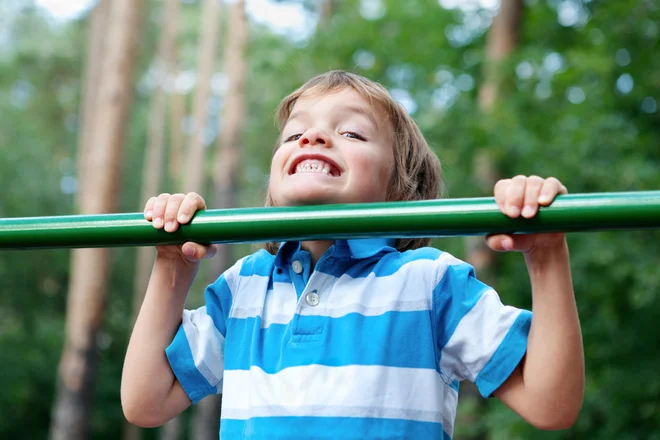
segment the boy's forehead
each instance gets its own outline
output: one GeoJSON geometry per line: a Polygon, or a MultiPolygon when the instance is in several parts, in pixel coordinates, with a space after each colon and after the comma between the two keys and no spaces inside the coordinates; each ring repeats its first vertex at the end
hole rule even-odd
{"type": "Polygon", "coordinates": [[[374,100],[365,99],[359,92],[350,87],[344,87],[344,88],[332,90],[317,90],[311,89],[303,93],[296,101],[290,112],[289,120],[302,113],[320,111],[320,112],[336,110],[348,110],[355,113],[362,113],[366,116],[375,121],[383,121],[385,114],[380,105],[374,100]]]}

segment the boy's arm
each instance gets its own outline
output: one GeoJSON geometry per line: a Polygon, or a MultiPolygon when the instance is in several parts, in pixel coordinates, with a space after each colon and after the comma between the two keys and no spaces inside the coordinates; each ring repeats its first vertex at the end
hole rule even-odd
{"type": "Polygon", "coordinates": [[[192,403],[176,379],[164,351],[172,341],[181,322],[185,299],[196,272],[179,266],[171,260],[156,258],[148,288],[128,346],[121,380],[121,397],[124,414],[128,421],[141,427],[153,427],[161,425],[177,415],[192,403]]]}
{"type": "MultiPolygon", "coordinates": [[[[584,389],[584,363],[581,332],[574,295],[569,262],[569,253],[564,234],[554,233],[510,236],[498,235],[487,238],[489,246],[498,251],[516,250],[524,253],[532,288],[533,315],[525,358],[494,395],[531,424],[542,429],[565,429],[573,425],[580,411],[584,389]]],[[[496,189],[496,199],[503,212],[512,217],[534,217],[539,205],[549,205],[557,194],[566,192],[565,188],[558,180],[519,176],[513,179],[498,182],[496,189]]]]}
{"type": "MultiPolygon", "coordinates": [[[[185,300],[199,267],[201,259],[212,257],[216,250],[215,246],[206,246],[189,242],[181,246],[157,246],[157,255],[147,290],[129,342],[122,375],[121,388],[121,398],[124,415],[130,423],[145,427],[160,426],[190,406],[191,401],[176,378],[166,356],[166,349],[171,343],[181,323],[185,300]]],[[[197,193],[166,195],[150,198],[145,207],[145,218],[153,223],[154,227],[172,232],[181,224],[187,223],[197,210],[207,208],[204,201],[197,193]]]]}

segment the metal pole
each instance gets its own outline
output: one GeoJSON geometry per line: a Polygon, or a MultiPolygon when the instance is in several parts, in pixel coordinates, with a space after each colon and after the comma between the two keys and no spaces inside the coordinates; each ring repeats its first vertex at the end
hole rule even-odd
{"type": "Polygon", "coordinates": [[[182,243],[186,241],[223,243],[383,237],[428,237],[470,235],[482,235],[501,232],[514,233],[594,231],[660,228],[660,191],[576,194],[559,196],[550,207],[542,208],[534,219],[511,219],[502,214],[492,198],[452,199],[406,202],[236,209],[199,211],[190,224],[171,234],[154,229],[141,213],[0,219],[0,249],[10,250],[27,249],[136,246],[182,243]]]}

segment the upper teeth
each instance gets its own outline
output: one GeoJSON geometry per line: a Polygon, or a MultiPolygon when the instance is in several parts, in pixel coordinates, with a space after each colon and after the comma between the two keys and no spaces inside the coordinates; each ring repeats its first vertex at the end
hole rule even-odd
{"type": "Polygon", "coordinates": [[[320,172],[324,174],[330,174],[330,165],[324,161],[318,160],[304,160],[297,164],[295,171],[297,173],[316,172],[320,172]]]}

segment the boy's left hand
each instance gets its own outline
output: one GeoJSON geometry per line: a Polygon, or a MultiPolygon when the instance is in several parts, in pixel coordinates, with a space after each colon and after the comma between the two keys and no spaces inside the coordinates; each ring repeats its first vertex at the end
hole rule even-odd
{"type": "MultiPolygon", "coordinates": [[[[558,179],[551,177],[546,179],[536,176],[524,176],[520,175],[510,179],[504,179],[497,182],[494,189],[495,200],[503,214],[513,218],[521,217],[530,218],[535,216],[540,206],[549,206],[558,194],[567,194],[567,189],[558,179]]],[[[555,246],[563,242],[565,233],[545,233],[543,234],[520,234],[514,235],[500,234],[488,236],[486,240],[489,247],[496,251],[517,251],[528,253],[534,250],[543,249],[555,246]]]]}

